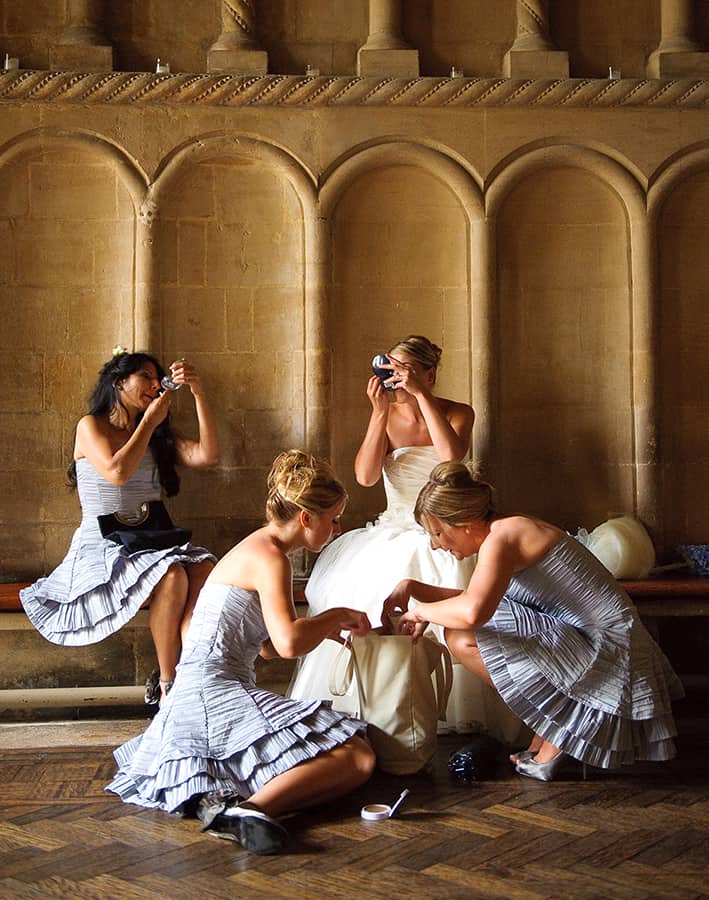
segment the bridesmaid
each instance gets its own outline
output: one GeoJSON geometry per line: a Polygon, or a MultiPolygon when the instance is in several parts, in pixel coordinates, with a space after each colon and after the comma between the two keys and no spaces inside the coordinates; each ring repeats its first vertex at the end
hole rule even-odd
{"type": "Polygon", "coordinates": [[[158,360],[149,354],[116,347],[111,359],[103,365],[91,396],[88,414],[78,421],[69,479],[78,491],[83,516],[64,560],[51,574],[22,591],[20,597],[30,621],[49,642],[68,646],[87,645],[103,640],[127,623],[150,600],[149,622],[160,669],[146,683],[146,702],[155,703],[169,691],[196,598],[215,561],[210,551],[181,539],[175,545],[132,551],[102,536],[97,517],[115,513],[128,520],[135,520],[142,505],[178,494],[180,483],[177,465],[198,468],[215,464],[220,459],[216,424],[199,372],[183,359],[171,366],[173,383],[186,387],[194,403],[198,429],[196,440],[174,432],[170,422],[171,394],[160,389],[164,371],[158,360]]]}
{"type": "Polygon", "coordinates": [[[356,636],[366,634],[370,628],[366,614],[340,605],[311,618],[297,618],[293,600],[290,555],[302,549],[317,552],[338,532],[347,494],[327,463],[297,449],[276,458],[268,479],[267,524],[242,540],[218,563],[199,596],[172,692],[147,731],[114,752],[121,769],[108,787],[127,802],[171,812],[194,810],[211,833],[238,841],[244,848],[259,855],[280,852],[288,836],[278,817],[293,810],[333,800],[364,784],[372,773],[376,757],[365,735],[366,724],[334,711],[318,700],[294,701],[258,688],[253,665],[257,656],[296,658],[344,629],[356,636]]]}
{"type": "Polygon", "coordinates": [[[431,544],[462,560],[477,553],[477,563],[469,585],[462,591],[435,587],[408,579],[400,582],[384,603],[384,615],[401,615],[397,628],[418,639],[431,622],[445,627],[448,646],[466,668],[496,688],[509,706],[534,732],[528,750],[510,757],[518,773],[540,780],[553,780],[566,756],[607,769],[638,760],[665,760],[674,756],[676,730],[670,702],[684,695],[682,684],[644,627],[632,602],[604,566],[579,542],[555,526],[528,515],[499,515],[494,509],[491,486],[475,479],[467,467],[459,463],[438,464],[418,496],[414,515],[430,535],[431,544]],[[420,604],[408,611],[411,597],[420,604]]]}

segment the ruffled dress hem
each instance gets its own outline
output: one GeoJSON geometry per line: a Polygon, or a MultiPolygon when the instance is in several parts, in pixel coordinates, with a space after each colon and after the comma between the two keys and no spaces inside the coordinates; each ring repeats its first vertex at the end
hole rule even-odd
{"type": "Polygon", "coordinates": [[[299,764],[338,747],[356,735],[366,731],[367,724],[334,712],[325,704],[316,704],[315,710],[289,726],[267,734],[252,743],[245,734],[222,757],[195,753],[186,748],[180,753],[180,748],[160,749],[157,756],[151,755],[150,748],[142,747],[143,742],[151,744],[149,733],[140,735],[118,748],[114,754],[120,770],[105,790],[118,794],[124,802],[175,813],[187,801],[197,795],[219,789],[228,789],[246,798],[275,777],[290,770],[299,764]],[[137,760],[145,752],[149,771],[141,770],[137,760]]]}

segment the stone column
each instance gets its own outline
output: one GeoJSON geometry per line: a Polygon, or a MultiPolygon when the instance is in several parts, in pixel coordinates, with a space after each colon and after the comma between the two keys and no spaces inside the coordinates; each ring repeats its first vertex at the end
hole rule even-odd
{"type": "Polygon", "coordinates": [[[367,41],[358,51],[358,75],[363,76],[382,77],[395,76],[415,78],[419,76],[419,62],[418,51],[410,47],[404,39],[402,33],[402,13],[401,0],[369,0],[369,33],[367,41]]]}
{"type": "Polygon", "coordinates": [[[207,72],[231,72],[243,74],[264,75],[268,70],[268,62],[267,53],[260,48],[256,38],[256,0],[222,0],[221,7],[222,31],[218,39],[209,49],[207,60],[207,72]]]}
{"type": "Polygon", "coordinates": [[[503,62],[503,73],[506,77],[519,78],[554,78],[561,79],[569,77],[568,52],[556,49],[550,37],[549,14],[549,0],[517,0],[517,35],[513,44],[505,55],[503,62]]]}
{"type": "Polygon", "coordinates": [[[703,52],[694,38],[695,30],[693,0],[661,0],[661,33],[659,46],[649,57],[647,67],[647,76],[653,78],[665,78],[694,77],[705,78],[709,76],[709,54],[703,52]]]}
{"type": "Polygon", "coordinates": [[[102,29],[104,10],[103,0],[67,0],[67,25],[55,45],[50,48],[50,68],[58,70],[96,71],[113,71],[113,48],[105,36],[102,29]]]}

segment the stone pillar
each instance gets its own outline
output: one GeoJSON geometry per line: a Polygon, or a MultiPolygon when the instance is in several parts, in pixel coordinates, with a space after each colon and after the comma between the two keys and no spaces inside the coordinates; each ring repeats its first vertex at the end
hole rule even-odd
{"type": "Polygon", "coordinates": [[[702,51],[695,39],[693,0],[661,0],[661,33],[659,46],[649,57],[647,67],[647,76],[653,78],[665,78],[694,77],[705,78],[709,76],[709,54],[702,51]]]}
{"type": "Polygon", "coordinates": [[[104,35],[102,28],[104,9],[103,0],[67,0],[67,25],[55,45],[50,48],[50,68],[58,70],[94,71],[113,71],[113,48],[104,35]]]}
{"type": "Polygon", "coordinates": [[[513,44],[505,55],[503,62],[503,73],[506,77],[517,78],[554,78],[561,79],[569,77],[568,52],[556,49],[550,37],[549,14],[549,0],[517,0],[517,35],[513,44]]]}
{"type": "Polygon", "coordinates": [[[255,10],[256,0],[222,0],[221,6],[222,32],[217,40],[208,51],[207,72],[231,72],[243,74],[264,75],[268,70],[268,54],[260,48],[256,39],[256,15],[255,10]]]}
{"type": "Polygon", "coordinates": [[[402,36],[402,13],[401,0],[369,0],[369,33],[367,41],[358,51],[357,63],[359,76],[385,77],[394,76],[415,78],[419,76],[419,62],[418,51],[408,45],[402,36]]]}
{"type": "Polygon", "coordinates": [[[147,348],[161,356],[164,350],[163,343],[161,308],[157,298],[156,269],[156,245],[155,224],[157,216],[157,207],[153,187],[149,186],[139,210],[136,226],[135,261],[135,301],[134,324],[134,348],[147,348]]]}

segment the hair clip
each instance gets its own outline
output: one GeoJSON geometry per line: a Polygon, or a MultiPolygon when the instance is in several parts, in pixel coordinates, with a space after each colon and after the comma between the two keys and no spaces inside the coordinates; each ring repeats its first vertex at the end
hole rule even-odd
{"type": "Polygon", "coordinates": [[[120,345],[115,345],[112,349],[111,353],[114,358],[121,355],[128,353],[128,349],[120,345]]]}

